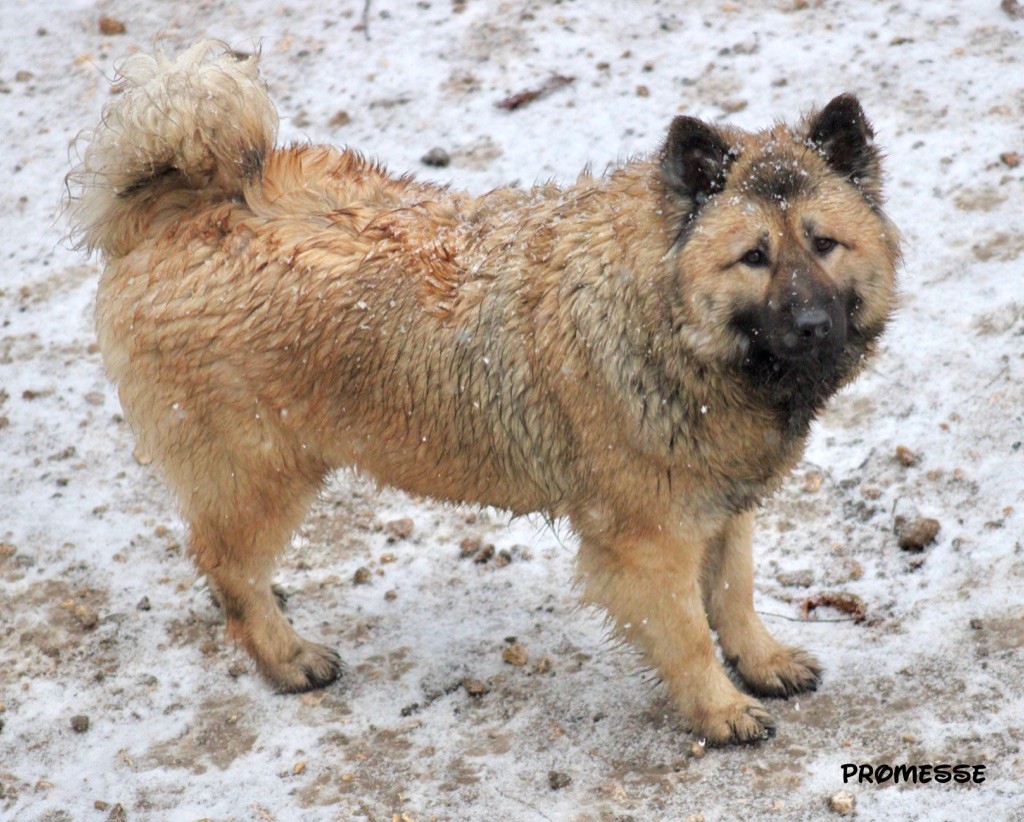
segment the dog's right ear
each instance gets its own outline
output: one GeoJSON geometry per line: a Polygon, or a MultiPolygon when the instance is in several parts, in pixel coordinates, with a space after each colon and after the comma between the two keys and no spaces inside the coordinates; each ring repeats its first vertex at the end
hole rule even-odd
{"type": "Polygon", "coordinates": [[[710,197],[724,188],[727,171],[733,157],[729,144],[717,129],[693,117],[677,116],[672,122],[662,155],[661,164],[662,175],[668,188],[692,204],[691,213],[695,213],[710,197]]]}

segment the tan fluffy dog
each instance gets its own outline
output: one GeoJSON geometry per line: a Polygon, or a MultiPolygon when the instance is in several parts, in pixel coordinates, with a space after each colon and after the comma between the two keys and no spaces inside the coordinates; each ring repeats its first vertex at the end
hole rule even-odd
{"type": "Polygon", "coordinates": [[[121,68],[127,89],[106,110],[70,180],[74,238],[107,261],[97,298],[97,326],[104,360],[138,440],[164,471],[190,524],[190,551],[223,605],[229,633],[248,650],[268,680],[285,692],[320,687],[338,677],[341,662],[332,650],[299,638],[279,611],[270,585],[274,562],[331,470],[352,465],[385,483],[430,497],[568,518],[580,540],[579,569],[587,599],[606,608],[620,632],[643,650],[696,734],[713,743],[760,740],[774,729],[760,702],[738,690],[715,657],[711,628],[744,684],[757,695],[786,695],[816,687],[820,667],[811,655],[773,640],[752,608],[751,537],[754,507],[774,490],[800,457],[812,418],[837,389],[856,375],[891,313],[899,236],[881,211],[879,158],[858,101],[844,94],[794,128],[779,125],[754,135],[677,116],[659,153],[565,187],[504,188],[476,197],[393,175],[354,152],[316,146],[275,147],[277,116],[259,79],[256,59],[207,41],[172,60],[135,54],[121,68]]]}

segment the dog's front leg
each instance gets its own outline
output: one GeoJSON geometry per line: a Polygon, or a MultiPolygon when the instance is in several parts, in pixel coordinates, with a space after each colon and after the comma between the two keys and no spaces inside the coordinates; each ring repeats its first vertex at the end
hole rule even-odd
{"type": "Polygon", "coordinates": [[[800,649],[780,643],[772,637],[753,608],[753,565],[752,552],[753,512],[746,512],[731,519],[712,542],[705,560],[704,595],[709,622],[717,633],[724,653],[748,688],[758,696],[785,696],[816,689],[820,679],[821,666],[814,657],[800,649]]]}
{"type": "Polygon", "coordinates": [[[624,533],[619,529],[608,529],[596,534],[582,534],[579,565],[587,600],[607,609],[620,633],[641,648],[668,688],[671,696],[690,723],[693,734],[711,744],[758,741],[774,734],[774,721],[758,701],[738,691],[718,661],[703,604],[701,578],[707,541],[696,537],[652,528],[624,533]]]}

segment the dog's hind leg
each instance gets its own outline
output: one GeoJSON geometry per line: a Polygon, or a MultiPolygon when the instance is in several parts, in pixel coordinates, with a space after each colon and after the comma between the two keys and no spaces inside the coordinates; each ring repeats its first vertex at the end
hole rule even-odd
{"type": "Polygon", "coordinates": [[[705,563],[703,583],[705,604],[710,624],[717,632],[724,654],[751,692],[759,696],[785,696],[815,689],[820,681],[820,665],[814,657],[800,649],[782,644],[771,636],[753,607],[753,579],[752,538],[754,515],[750,512],[735,517],[725,526],[717,540],[712,541],[705,563]]]}
{"type": "Polygon", "coordinates": [[[183,497],[190,530],[190,552],[200,570],[206,574],[226,618],[228,634],[247,650],[266,679],[282,692],[299,692],[321,687],[335,680],[343,670],[340,658],[332,649],[300,638],[281,613],[279,600],[270,582],[275,560],[305,515],[325,475],[322,467],[290,465],[290,471],[278,470],[257,454],[234,451],[203,462],[204,475],[191,471],[193,485],[183,497]]]}

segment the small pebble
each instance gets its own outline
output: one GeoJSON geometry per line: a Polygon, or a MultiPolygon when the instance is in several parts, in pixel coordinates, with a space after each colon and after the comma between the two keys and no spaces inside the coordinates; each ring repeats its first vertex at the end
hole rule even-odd
{"type": "Polygon", "coordinates": [[[479,564],[485,564],[495,555],[495,548],[493,544],[486,545],[477,552],[473,558],[474,563],[479,564]]]}
{"type": "Polygon", "coordinates": [[[372,578],[372,573],[370,569],[364,566],[356,570],[353,576],[353,583],[356,585],[365,585],[370,583],[372,578]]]}
{"type": "Polygon", "coordinates": [[[790,587],[809,588],[814,582],[814,574],[809,568],[790,572],[781,572],[776,575],[777,582],[785,586],[790,587]]]}
{"type": "Polygon", "coordinates": [[[245,663],[241,661],[235,661],[228,666],[228,673],[232,678],[236,679],[244,675],[247,671],[247,667],[245,663]]]}
{"type": "Polygon", "coordinates": [[[339,110],[333,115],[329,121],[329,125],[332,127],[341,127],[348,124],[350,122],[351,118],[347,111],[339,110]]]}
{"type": "Polygon", "coordinates": [[[84,733],[88,731],[90,726],[90,721],[88,716],[84,715],[76,715],[71,718],[70,723],[72,729],[77,733],[84,733]]]}
{"type": "Polygon", "coordinates": [[[450,156],[446,150],[436,147],[430,150],[421,158],[421,162],[426,165],[432,167],[446,167],[450,164],[451,160],[450,156]]]}
{"type": "Polygon", "coordinates": [[[396,589],[390,589],[384,593],[384,599],[387,601],[394,601],[398,595],[396,589]]]}
{"type": "Polygon", "coordinates": [[[920,517],[912,521],[897,521],[896,528],[899,547],[903,550],[914,552],[922,552],[925,547],[934,542],[940,530],[940,523],[932,518],[920,517]]]}
{"type": "Polygon", "coordinates": [[[528,661],[528,655],[524,646],[518,642],[514,642],[503,650],[502,655],[503,661],[511,665],[519,667],[526,665],[528,661]]]}
{"type": "Polygon", "coordinates": [[[410,518],[404,518],[390,521],[385,524],[384,529],[388,536],[388,542],[407,539],[412,535],[414,528],[414,521],[410,518]]]}
{"type": "Polygon", "coordinates": [[[819,491],[823,482],[824,476],[821,471],[810,471],[804,476],[803,487],[804,493],[815,493],[819,491]]]}
{"type": "Polygon", "coordinates": [[[98,626],[99,616],[96,610],[86,605],[76,605],[73,609],[73,614],[81,627],[85,630],[93,630],[98,626]]]}
{"type": "Polygon", "coordinates": [[[552,790],[559,790],[568,786],[572,780],[568,774],[552,770],[548,772],[548,784],[552,790]]]}
{"type": "Polygon", "coordinates": [[[150,601],[147,596],[143,596],[136,605],[136,609],[140,611],[151,611],[151,605],[150,601]]]}
{"type": "Polygon", "coordinates": [[[969,623],[970,628],[973,630],[981,630],[983,627],[983,623],[981,619],[977,618],[972,618],[969,623]]]}
{"type": "Polygon", "coordinates": [[[854,795],[847,791],[839,791],[829,799],[829,807],[835,812],[841,815],[849,815],[853,813],[856,804],[854,795]]]}
{"type": "Polygon", "coordinates": [[[909,467],[914,465],[919,461],[919,457],[910,449],[902,445],[896,447],[895,458],[902,466],[909,467]]]}
{"type": "Polygon", "coordinates": [[[460,543],[460,558],[467,558],[477,553],[482,548],[482,540],[478,537],[465,537],[460,543]]]}
{"type": "Polygon", "coordinates": [[[104,16],[99,18],[98,23],[99,30],[101,34],[109,36],[123,34],[127,31],[124,23],[113,18],[104,16]]]}
{"type": "Polygon", "coordinates": [[[462,686],[468,695],[474,697],[481,697],[491,691],[490,686],[485,682],[478,679],[467,677],[462,680],[462,686]]]}
{"type": "Polygon", "coordinates": [[[1001,162],[1009,168],[1017,168],[1021,162],[1019,153],[1015,152],[1004,152],[999,155],[1001,162]]]}

